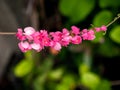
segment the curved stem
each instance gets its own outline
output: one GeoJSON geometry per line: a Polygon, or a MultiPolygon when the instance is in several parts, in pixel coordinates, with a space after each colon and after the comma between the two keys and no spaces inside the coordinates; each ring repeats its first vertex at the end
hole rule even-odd
{"type": "Polygon", "coordinates": [[[109,23],[107,23],[109,24],[105,26],[108,27],[120,18],[120,14],[118,14],[117,17],[113,18],[115,19],[109,23]]]}

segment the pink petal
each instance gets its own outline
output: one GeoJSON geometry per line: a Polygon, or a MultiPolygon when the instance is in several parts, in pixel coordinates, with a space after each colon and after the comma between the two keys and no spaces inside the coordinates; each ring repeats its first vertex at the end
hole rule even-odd
{"type": "Polygon", "coordinates": [[[21,41],[26,39],[26,37],[24,36],[21,28],[18,28],[18,32],[16,34],[17,39],[21,40],[21,41]]]}
{"type": "Polygon", "coordinates": [[[31,49],[31,47],[27,41],[26,42],[22,42],[18,43],[18,45],[21,51],[24,52],[25,52],[31,49]]]}
{"type": "Polygon", "coordinates": [[[72,43],[75,44],[80,44],[82,42],[82,38],[79,36],[74,36],[71,40],[72,43]]]}
{"type": "Polygon", "coordinates": [[[95,39],[95,35],[92,35],[88,37],[88,40],[94,40],[95,39]]]}
{"type": "Polygon", "coordinates": [[[61,44],[57,42],[56,43],[53,48],[54,48],[54,49],[59,51],[61,48],[61,44]]]}
{"type": "Polygon", "coordinates": [[[82,34],[82,36],[83,40],[87,40],[88,38],[88,33],[86,33],[82,34]]]}
{"type": "Polygon", "coordinates": [[[80,29],[78,27],[74,26],[72,26],[71,29],[72,29],[72,33],[78,35],[76,34],[80,34],[80,29]]]}
{"type": "Polygon", "coordinates": [[[31,47],[35,50],[38,51],[38,52],[42,50],[42,46],[41,48],[40,44],[34,43],[30,45],[32,46],[31,47]]]}
{"type": "Polygon", "coordinates": [[[89,31],[87,29],[83,29],[82,32],[82,34],[87,33],[89,31]]]}
{"type": "Polygon", "coordinates": [[[95,28],[96,32],[100,32],[101,30],[101,28],[95,28]]]}
{"type": "Polygon", "coordinates": [[[101,28],[102,31],[106,31],[107,29],[107,28],[104,24],[101,28]]]}
{"type": "Polygon", "coordinates": [[[68,30],[65,28],[63,28],[62,33],[63,31],[63,35],[69,35],[70,34],[68,30]]]}
{"type": "Polygon", "coordinates": [[[25,33],[23,34],[27,35],[31,35],[35,33],[35,29],[31,27],[26,27],[24,30],[25,33]]]}
{"type": "Polygon", "coordinates": [[[93,30],[89,30],[88,33],[89,34],[94,34],[94,31],[93,30]]]}
{"type": "Polygon", "coordinates": [[[29,43],[27,42],[21,42],[21,46],[24,48],[28,48],[29,47],[29,43]]]}

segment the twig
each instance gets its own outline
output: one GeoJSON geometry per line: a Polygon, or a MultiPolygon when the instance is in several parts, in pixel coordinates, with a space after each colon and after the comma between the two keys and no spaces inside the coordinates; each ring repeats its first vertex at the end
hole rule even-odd
{"type": "Polygon", "coordinates": [[[117,17],[115,17],[113,21],[112,21],[107,25],[105,26],[108,27],[120,18],[120,14],[118,14],[117,17]]]}
{"type": "Polygon", "coordinates": [[[15,35],[17,33],[15,32],[0,32],[0,35],[15,35]]]}

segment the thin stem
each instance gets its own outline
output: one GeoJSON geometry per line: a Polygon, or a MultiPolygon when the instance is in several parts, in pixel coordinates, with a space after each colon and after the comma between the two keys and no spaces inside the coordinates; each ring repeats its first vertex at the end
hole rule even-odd
{"type": "Polygon", "coordinates": [[[105,26],[108,27],[120,18],[120,14],[118,14],[117,17],[115,17],[113,21],[112,21],[107,25],[105,26]]]}
{"type": "Polygon", "coordinates": [[[15,32],[0,32],[0,35],[15,35],[17,33],[15,32]]]}

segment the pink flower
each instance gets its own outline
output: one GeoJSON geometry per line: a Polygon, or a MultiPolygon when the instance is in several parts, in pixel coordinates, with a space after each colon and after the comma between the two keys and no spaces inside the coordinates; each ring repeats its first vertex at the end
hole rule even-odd
{"type": "Polygon", "coordinates": [[[46,30],[41,30],[40,33],[40,41],[43,46],[49,46],[50,40],[49,36],[46,30]]]}
{"type": "Polygon", "coordinates": [[[89,30],[88,33],[88,34],[93,35],[95,34],[93,30],[89,30]]]}
{"type": "Polygon", "coordinates": [[[35,29],[31,27],[26,27],[24,30],[25,33],[24,34],[29,36],[30,35],[31,35],[35,33],[35,29]]]}
{"type": "Polygon", "coordinates": [[[39,33],[38,31],[33,34],[33,39],[34,43],[40,43],[40,31],[39,33]]]}
{"type": "Polygon", "coordinates": [[[53,47],[55,45],[55,41],[51,40],[49,44],[50,47],[53,47]]]}
{"type": "Polygon", "coordinates": [[[70,33],[65,27],[64,29],[63,27],[62,32],[64,36],[68,36],[70,33]]]}
{"type": "Polygon", "coordinates": [[[40,32],[38,32],[34,33],[33,38],[33,42],[35,43],[39,43],[42,47],[47,46],[49,46],[50,40],[49,36],[46,30],[40,30],[40,32]]]}
{"type": "Polygon", "coordinates": [[[102,31],[106,31],[107,29],[108,28],[104,25],[100,27],[97,27],[94,29],[98,32],[102,31]]]}
{"type": "Polygon", "coordinates": [[[51,42],[50,38],[47,37],[42,40],[42,45],[47,46],[51,45],[50,44],[50,40],[51,42]]]}
{"type": "Polygon", "coordinates": [[[88,30],[87,29],[83,29],[81,33],[83,35],[81,35],[83,39],[83,40],[87,40],[88,38],[88,30]]]}
{"type": "Polygon", "coordinates": [[[69,45],[70,41],[71,43],[71,38],[73,37],[70,36],[65,36],[67,37],[63,37],[60,43],[61,43],[62,46],[66,46],[69,45]]]}
{"type": "Polygon", "coordinates": [[[16,34],[17,39],[21,40],[22,41],[26,39],[25,35],[24,37],[23,34],[22,29],[20,28],[18,28],[18,32],[16,34]]]}
{"type": "Polygon", "coordinates": [[[22,52],[27,52],[25,51],[31,50],[31,48],[30,44],[26,41],[24,42],[22,42],[18,43],[18,45],[22,52]]]}
{"type": "Polygon", "coordinates": [[[56,32],[51,32],[50,34],[54,41],[58,42],[61,41],[62,37],[62,32],[58,31],[56,32]]]}
{"type": "Polygon", "coordinates": [[[95,28],[96,32],[100,32],[101,30],[101,28],[97,27],[95,28]]]}
{"type": "Polygon", "coordinates": [[[34,43],[32,45],[31,43],[31,48],[37,51],[38,52],[40,52],[42,50],[42,46],[41,48],[40,44],[34,43]]]}
{"type": "Polygon", "coordinates": [[[70,33],[65,27],[62,31],[60,39],[58,42],[63,46],[65,46],[69,45],[70,42],[72,37],[71,38],[70,33]]]}
{"type": "Polygon", "coordinates": [[[87,29],[83,29],[81,33],[84,34],[88,32],[88,30],[87,29]]]}
{"type": "Polygon", "coordinates": [[[32,40],[33,38],[33,36],[31,36],[35,33],[35,29],[31,27],[26,27],[24,30],[24,34],[28,40],[32,40]]]}
{"type": "Polygon", "coordinates": [[[45,30],[40,30],[41,37],[47,37],[48,36],[48,32],[45,30]]]}
{"type": "Polygon", "coordinates": [[[106,31],[107,29],[108,28],[104,25],[102,26],[101,27],[101,31],[106,31]]]}
{"type": "Polygon", "coordinates": [[[95,38],[94,31],[93,30],[89,30],[88,33],[88,40],[94,40],[95,38]]]}
{"type": "Polygon", "coordinates": [[[72,26],[71,29],[72,29],[72,33],[76,35],[80,34],[80,29],[78,27],[74,26],[72,26]]]}
{"type": "Polygon", "coordinates": [[[60,48],[62,48],[60,43],[56,42],[53,43],[55,44],[51,47],[58,51],[62,49],[60,48]]]}
{"type": "Polygon", "coordinates": [[[82,42],[82,38],[81,37],[76,35],[77,36],[72,37],[71,42],[73,44],[80,44],[82,42]]]}
{"type": "Polygon", "coordinates": [[[88,39],[88,35],[89,34],[86,33],[82,34],[82,36],[83,40],[87,40],[88,39]]]}
{"type": "MultiPolygon", "coordinates": [[[[70,32],[68,29],[64,28],[63,27],[62,32],[58,31],[54,32],[51,32],[48,34],[47,30],[45,30],[35,31],[35,29],[31,27],[26,27],[24,30],[24,34],[22,30],[22,29],[19,28],[17,33],[16,34],[17,39],[21,40],[20,41],[20,43],[18,43],[18,45],[21,51],[24,52],[25,52],[32,49],[37,50],[35,51],[39,52],[43,49],[45,48],[43,47],[50,47],[54,49],[59,51],[60,49],[61,51],[62,46],[67,46],[71,43],[74,44],[78,44],[82,43],[82,39],[85,40],[94,40],[95,38],[95,34],[94,30],[90,29],[92,30],[83,29],[80,33],[80,29],[78,27],[74,26],[71,27],[72,30],[70,32]]],[[[104,24],[103,26],[94,28],[97,31],[95,32],[106,31],[107,29],[107,28],[104,24]]]]}
{"type": "Polygon", "coordinates": [[[90,30],[86,32],[85,30],[82,34],[83,41],[84,40],[94,40],[95,39],[95,35],[93,30],[90,30]]]}

